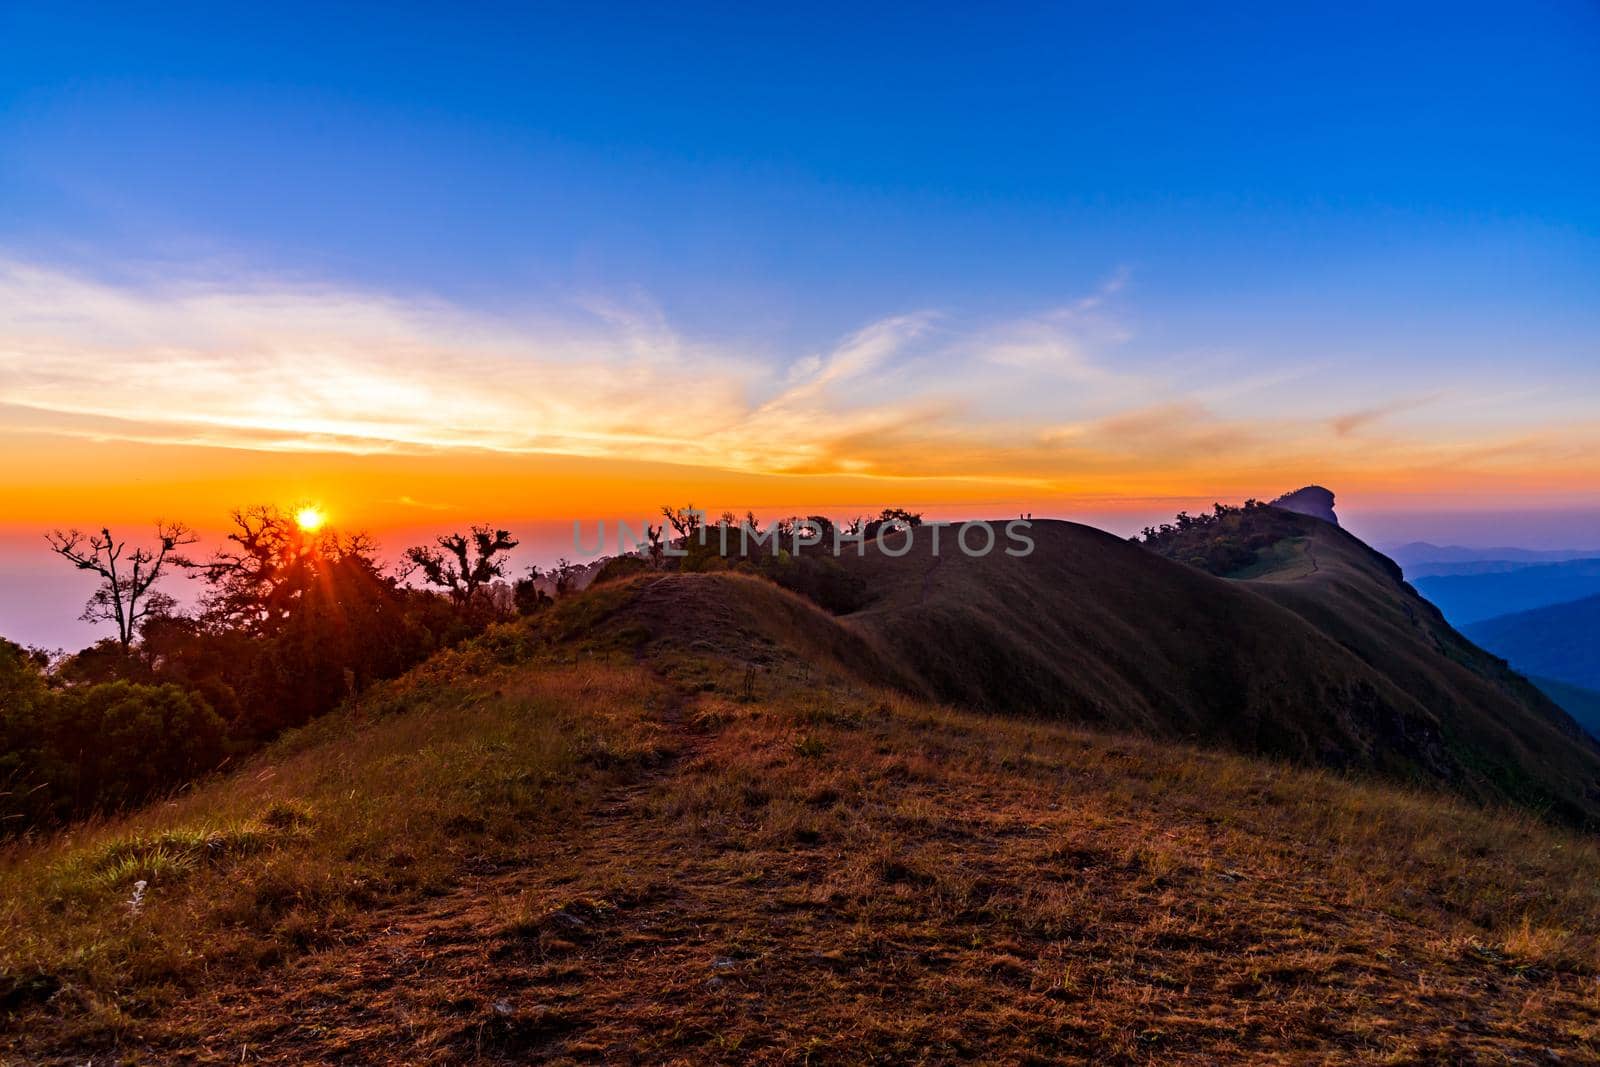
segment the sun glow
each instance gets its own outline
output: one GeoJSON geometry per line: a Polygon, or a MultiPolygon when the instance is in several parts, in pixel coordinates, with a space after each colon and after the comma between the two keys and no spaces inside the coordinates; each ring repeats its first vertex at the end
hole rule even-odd
{"type": "Polygon", "coordinates": [[[326,517],[320,509],[314,506],[306,506],[297,510],[295,514],[295,522],[301,530],[308,532],[314,532],[321,528],[326,521],[326,517]]]}

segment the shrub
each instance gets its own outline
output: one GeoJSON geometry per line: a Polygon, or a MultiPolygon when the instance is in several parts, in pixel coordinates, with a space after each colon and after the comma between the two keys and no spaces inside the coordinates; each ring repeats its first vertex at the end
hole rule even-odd
{"type": "Polygon", "coordinates": [[[137,802],[217,766],[226,753],[226,725],[204,700],[173,685],[143,685],[122,681],[88,685],[61,691],[47,689],[37,671],[20,662],[15,646],[0,646],[0,825],[8,834],[91,811],[137,802]]]}

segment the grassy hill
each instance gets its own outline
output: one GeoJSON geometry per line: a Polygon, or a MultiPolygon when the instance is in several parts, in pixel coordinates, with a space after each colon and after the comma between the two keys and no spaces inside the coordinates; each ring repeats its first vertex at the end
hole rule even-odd
{"type": "Polygon", "coordinates": [[[1022,715],[956,710],[862,679],[901,661],[899,647],[839,639],[871,621],[841,622],[755,578],[722,574],[649,576],[589,592],[534,620],[501,628],[279,742],[237,770],[162,804],[9,850],[0,866],[0,1056],[27,1062],[587,1062],[612,1059],[737,1063],[979,1060],[994,1062],[1430,1061],[1592,1059],[1600,1037],[1595,935],[1600,929],[1600,848],[1520,814],[1479,810],[1439,794],[1363,783],[1324,772],[1022,715]]]}
{"type": "Polygon", "coordinates": [[[1466,628],[1473,640],[1509,661],[1519,670],[1590,689],[1600,689],[1600,646],[1595,635],[1600,633],[1600,595],[1489,619],[1466,628]]]}
{"type": "Polygon", "coordinates": [[[1212,575],[1086,526],[1060,522],[1034,523],[1035,554],[970,558],[948,547],[936,559],[925,536],[903,557],[847,553],[841,562],[864,578],[879,599],[841,621],[884,651],[897,676],[912,678],[920,695],[969,707],[1054,716],[1111,729],[1208,743],[1310,763],[1443,784],[1473,798],[1511,800],[1581,823],[1600,814],[1600,748],[1536,688],[1461,637],[1403,581],[1392,562],[1326,522],[1267,508],[1239,521],[1271,527],[1267,543],[1233,579],[1212,575]]]}
{"type": "Polygon", "coordinates": [[[1531,676],[1530,680],[1593,736],[1600,737],[1600,692],[1552,679],[1531,676]]]}
{"type": "Polygon", "coordinates": [[[1263,509],[1272,532],[1225,578],[1073,523],[1035,523],[1033,557],[959,553],[847,554],[840,565],[868,605],[840,617],[749,573],[643,573],[597,585],[521,622],[502,624],[167,801],[8,846],[0,856],[0,1062],[582,1062],[621,1059],[694,1062],[1030,1061],[1155,1062],[1591,1059],[1600,1051],[1600,845],[1551,824],[1591,817],[1597,747],[1530,685],[1451,630],[1384,558],[1333,526],[1263,509]]]}

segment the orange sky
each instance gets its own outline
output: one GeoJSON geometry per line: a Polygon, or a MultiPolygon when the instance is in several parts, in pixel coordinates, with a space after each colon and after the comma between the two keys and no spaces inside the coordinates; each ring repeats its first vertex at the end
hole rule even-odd
{"type": "Polygon", "coordinates": [[[174,518],[214,531],[236,505],[320,503],[336,524],[381,532],[501,522],[640,517],[669,502],[768,514],[818,511],[842,517],[894,504],[954,517],[976,514],[1157,515],[1197,503],[1269,496],[1317,481],[1365,509],[1579,507],[1600,495],[1600,434],[1582,374],[1568,387],[1534,382],[1512,360],[1460,365],[1445,380],[1399,361],[1371,362],[1358,374],[1346,364],[1219,355],[1135,356],[1126,349],[1136,315],[1125,303],[1126,271],[1059,305],[1000,319],[960,322],[930,310],[881,317],[817,350],[783,354],[684,336],[650,306],[605,305],[576,316],[506,316],[362,289],[234,278],[116,284],[0,258],[0,532],[174,518]]]}
{"type": "Polygon", "coordinates": [[[316,502],[337,525],[382,531],[442,527],[469,521],[538,521],[646,517],[661,504],[693,501],[714,511],[751,509],[760,514],[819,511],[842,517],[892,504],[920,508],[944,515],[999,515],[1026,509],[1042,514],[1154,514],[1208,500],[1268,496],[1313,481],[1335,486],[1343,500],[1369,509],[1482,507],[1489,486],[1502,506],[1518,508],[1582,503],[1589,485],[1586,465],[1534,472],[1491,455],[1470,466],[1399,465],[1393,455],[1375,455],[1372,463],[1277,463],[1235,459],[1226,468],[1197,470],[1191,464],[1140,465],[1047,477],[1020,463],[989,478],[973,471],[956,478],[753,473],[645,460],[518,454],[466,449],[378,454],[273,451],[105,440],[37,433],[0,434],[0,489],[5,501],[0,526],[19,532],[61,525],[144,524],[157,518],[179,518],[203,529],[217,529],[232,507],[262,502],[288,507],[316,502]]]}

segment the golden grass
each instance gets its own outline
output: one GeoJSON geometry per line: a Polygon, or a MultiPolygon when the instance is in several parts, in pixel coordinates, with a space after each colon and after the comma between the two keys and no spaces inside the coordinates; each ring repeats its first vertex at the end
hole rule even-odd
{"type": "Polygon", "coordinates": [[[1441,1062],[1600,1058],[1600,849],[1593,840],[1439,796],[1174,745],[943,708],[816,674],[807,664],[772,656],[760,670],[725,654],[546,651],[504,632],[491,643],[437,661],[370,700],[284,740],[242,769],[170,802],[12,851],[0,866],[0,968],[10,985],[8,1047],[28,1060],[109,1050],[128,1060],[381,1061],[931,1062],[967,1058],[996,1062],[1441,1062]],[[128,903],[135,875],[150,882],[137,912],[128,903]]]}
{"type": "Polygon", "coordinates": [[[650,716],[667,702],[664,689],[636,667],[590,663],[520,673],[469,662],[455,672],[438,663],[347,710],[286,737],[233,774],[128,817],[97,820],[40,843],[12,846],[0,864],[0,994],[19,1012],[48,997],[67,1031],[89,1041],[133,1033],[138,1023],[223,972],[236,975],[258,973],[296,953],[337,944],[358,912],[447,890],[467,864],[522,859],[521,845],[532,833],[583,809],[606,785],[662,758],[664,737],[650,716]],[[140,880],[147,882],[137,908],[130,903],[140,880]]]}

